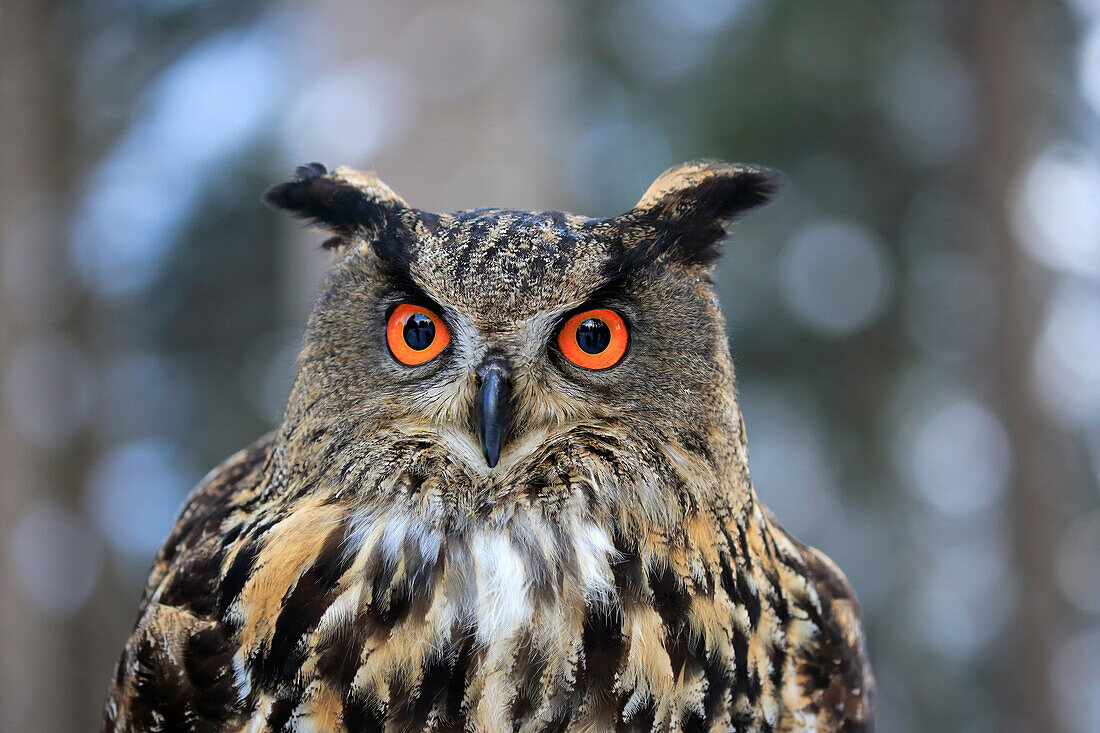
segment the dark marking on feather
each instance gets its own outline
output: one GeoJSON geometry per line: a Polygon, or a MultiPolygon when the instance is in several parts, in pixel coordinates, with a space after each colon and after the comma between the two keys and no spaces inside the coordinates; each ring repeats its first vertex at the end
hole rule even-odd
{"type": "Polygon", "coordinates": [[[616,527],[612,529],[612,543],[618,554],[618,559],[610,565],[616,588],[623,603],[640,600],[647,595],[646,574],[634,544],[626,540],[619,529],[616,527]]]}
{"type": "Polygon", "coordinates": [[[184,670],[189,681],[196,691],[193,704],[196,713],[204,718],[223,722],[229,718],[239,697],[232,670],[233,648],[224,625],[216,623],[192,634],[187,640],[184,658],[184,670]]]}
{"type": "Polygon", "coordinates": [[[437,709],[445,724],[461,724],[461,701],[465,690],[472,639],[460,635],[455,642],[449,642],[425,660],[421,682],[415,695],[396,696],[391,702],[392,720],[402,730],[423,730],[432,709],[437,709]]]}
{"type": "Polygon", "coordinates": [[[662,619],[669,635],[678,634],[685,625],[691,604],[691,597],[680,578],[668,564],[650,567],[647,578],[653,599],[653,606],[662,619]]]}
{"type": "Polygon", "coordinates": [[[294,680],[305,658],[305,649],[300,643],[305,634],[314,628],[335,598],[338,582],[353,561],[354,554],[343,551],[351,525],[344,521],[329,532],[311,566],[301,574],[295,585],[282,602],[272,639],[266,653],[256,660],[253,673],[259,685],[268,686],[278,682],[288,684],[294,680]]]}
{"type": "Polygon", "coordinates": [[[280,733],[287,730],[287,726],[294,709],[294,705],[290,700],[284,699],[278,699],[272,703],[271,709],[267,719],[267,724],[272,733],[280,733]]]}
{"type": "Polygon", "coordinates": [[[359,667],[361,653],[366,640],[374,630],[374,625],[364,617],[350,623],[341,625],[335,632],[333,639],[324,647],[317,650],[318,656],[317,670],[322,679],[330,680],[337,689],[345,689],[350,686],[359,667]]]}
{"type": "Polygon", "coordinates": [[[389,628],[405,617],[411,605],[411,591],[406,578],[395,578],[398,564],[396,558],[383,557],[378,564],[376,573],[371,582],[371,595],[365,609],[377,625],[389,628]]]}
{"type": "Polygon", "coordinates": [[[711,719],[716,718],[729,702],[729,693],[733,684],[733,675],[722,659],[717,649],[713,649],[708,652],[699,640],[694,650],[694,656],[700,663],[704,676],[707,681],[707,688],[703,702],[706,718],[711,719]]]}
{"type": "Polygon", "coordinates": [[[188,703],[191,691],[180,667],[166,663],[160,648],[149,638],[145,638],[139,644],[135,653],[136,666],[131,703],[131,714],[134,725],[139,730],[155,730],[161,727],[159,721],[184,721],[193,716],[188,703]]]}
{"type": "Polygon", "coordinates": [[[533,641],[529,634],[524,634],[519,641],[512,673],[518,680],[516,684],[516,695],[511,704],[510,716],[514,726],[518,727],[524,724],[529,716],[538,706],[541,700],[543,679],[546,672],[547,664],[546,656],[537,652],[533,647],[533,641]]]}
{"type": "Polygon", "coordinates": [[[221,565],[221,554],[208,550],[189,553],[179,567],[171,571],[158,600],[162,604],[188,610],[200,617],[212,618],[217,610],[217,595],[216,582],[221,565]]]}
{"type": "Polygon", "coordinates": [[[754,677],[750,668],[748,653],[749,641],[747,636],[738,630],[734,630],[732,641],[735,669],[733,689],[733,698],[735,702],[741,697],[754,705],[759,697],[761,686],[760,681],[754,677]]]}
{"type": "Polygon", "coordinates": [[[771,648],[769,677],[775,689],[780,690],[782,686],[785,669],[786,656],[786,652],[781,643],[775,641],[771,648]]]}
{"type": "Polygon", "coordinates": [[[656,704],[652,695],[648,695],[644,703],[629,721],[621,721],[617,727],[619,731],[628,732],[644,732],[648,733],[653,731],[656,718],[656,704]]]}
{"type": "Polygon", "coordinates": [[[681,725],[681,728],[684,733],[704,733],[706,730],[706,722],[703,715],[697,710],[693,709],[687,712],[681,725]]]}
{"type": "Polygon", "coordinates": [[[217,613],[219,619],[225,619],[227,612],[240,594],[252,573],[262,546],[260,542],[251,540],[238,550],[229,568],[222,579],[218,590],[217,613]]]}
{"type": "Polygon", "coordinates": [[[757,590],[751,587],[747,575],[743,573],[736,576],[736,585],[738,593],[736,601],[744,607],[747,613],[749,620],[750,628],[754,630],[758,627],[761,611],[761,604],[757,590]]]}
{"type": "Polygon", "coordinates": [[[425,555],[420,541],[413,533],[409,533],[403,542],[402,549],[404,564],[404,576],[400,581],[408,598],[409,612],[419,617],[423,617],[430,607],[438,585],[436,581],[446,564],[446,555],[441,546],[437,546],[433,555],[425,555]]]}
{"type": "Polygon", "coordinates": [[[588,609],[584,618],[582,632],[583,668],[578,680],[578,688],[589,692],[602,701],[611,699],[615,676],[623,662],[624,654],[624,639],[623,632],[624,616],[622,608],[617,601],[610,604],[598,604],[588,609]]]}
{"type": "Polygon", "coordinates": [[[381,733],[386,719],[386,705],[375,696],[361,690],[350,690],[345,696],[343,702],[343,722],[350,733],[381,733]]]}

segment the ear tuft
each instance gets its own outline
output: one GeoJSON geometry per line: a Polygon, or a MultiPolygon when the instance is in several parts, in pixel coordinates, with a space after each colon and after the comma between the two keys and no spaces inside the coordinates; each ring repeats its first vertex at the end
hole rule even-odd
{"type": "Polygon", "coordinates": [[[780,188],[782,180],[780,173],[763,167],[709,160],[700,160],[674,166],[663,173],[652,183],[633,210],[615,219],[622,224],[626,238],[642,238],[625,255],[624,267],[635,267],[668,253],[669,257],[688,264],[709,265],[720,255],[719,245],[725,235],[724,227],[750,210],[769,202],[780,188]]]}
{"type": "Polygon", "coordinates": [[[660,174],[643,195],[634,208],[634,212],[648,212],[681,215],[703,207],[708,210],[698,212],[719,216],[727,219],[735,217],[740,213],[765,203],[777,192],[781,177],[778,172],[763,167],[743,164],[732,164],[715,160],[697,160],[674,166],[660,174]]]}
{"type": "Polygon", "coordinates": [[[325,175],[328,172],[326,166],[317,162],[314,162],[299,166],[295,169],[295,175],[296,179],[305,181],[325,175]]]}
{"type": "Polygon", "coordinates": [[[399,218],[399,214],[409,208],[403,199],[372,173],[365,173],[346,168],[339,168],[330,173],[320,162],[297,167],[293,180],[272,187],[264,195],[264,200],[274,207],[288,211],[295,215],[342,237],[361,236],[372,238],[376,236],[399,218]]]}

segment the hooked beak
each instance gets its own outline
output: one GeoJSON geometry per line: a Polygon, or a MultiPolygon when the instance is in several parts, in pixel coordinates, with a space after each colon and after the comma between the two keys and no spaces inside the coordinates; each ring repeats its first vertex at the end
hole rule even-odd
{"type": "Polygon", "coordinates": [[[475,426],[483,453],[488,466],[492,468],[497,465],[501,446],[507,437],[511,419],[510,392],[510,379],[507,369],[501,362],[491,361],[479,368],[476,377],[478,386],[475,409],[475,426]]]}

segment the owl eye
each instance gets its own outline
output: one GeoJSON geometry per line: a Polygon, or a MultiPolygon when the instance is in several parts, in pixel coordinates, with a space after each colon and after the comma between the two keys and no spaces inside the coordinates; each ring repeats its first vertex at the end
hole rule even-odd
{"type": "Polygon", "coordinates": [[[422,364],[430,360],[442,351],[450,342],[449,332],[441,318],[427,308],[406,303],[396,307],[389,317],[387,327],[387,340],[391,353],[400,363],[411,366],[422,364]]]}
{"type": "Polygon", "coordinates": [[[605,369],[613,366],[621,360],[626,350],[628,342],[628,333],[626,325],[622,317],[611,309],[594,309],[581,312],[573,316],[565,323],[558,336],[558,345],[564,355],[573,363],[584,368],[595,370],[605,369]]]}

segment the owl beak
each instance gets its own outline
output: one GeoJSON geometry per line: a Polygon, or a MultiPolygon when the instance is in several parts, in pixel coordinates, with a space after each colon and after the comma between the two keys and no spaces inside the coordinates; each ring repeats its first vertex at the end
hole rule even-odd
{"type": "Polygon", "coordinates": [[[506,439],[511,419],[510,392],[510,381],[508,372],[504,365],[497,361],[492,361],[478,369],[476,380],[478,386],[475,411],[475,427],[487,464],[491,468],[496,466],[499,458],[500,448],[506,439]]]}

